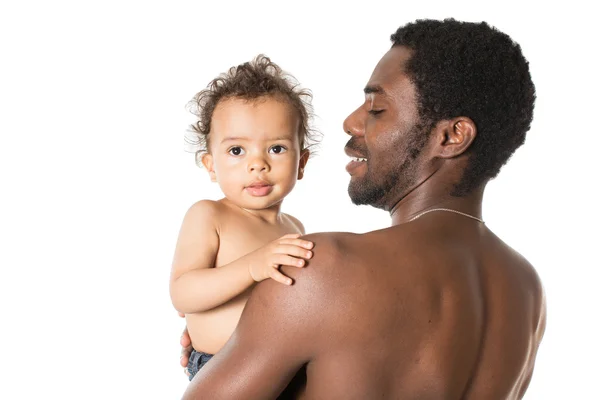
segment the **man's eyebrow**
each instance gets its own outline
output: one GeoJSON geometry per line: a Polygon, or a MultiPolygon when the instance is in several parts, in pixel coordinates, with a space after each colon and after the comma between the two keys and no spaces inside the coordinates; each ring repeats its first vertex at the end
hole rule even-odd
{"type": "Polygon", "coordinates": [[[383,88],[379,85],[367,85],[364,89],[364,93],[367,94],[375,93],[376,94],[381,94],[385,95],[386,94],[383,88]]]}

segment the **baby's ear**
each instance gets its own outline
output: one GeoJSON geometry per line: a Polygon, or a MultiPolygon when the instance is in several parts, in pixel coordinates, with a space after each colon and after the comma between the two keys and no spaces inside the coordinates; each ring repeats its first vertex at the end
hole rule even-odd
{"type": "Polygon", "coordinates": [[[310,153],[309,149],[305,149],[301,151],[299,163],[298,174],[297,179],[300,180],[303,178],[304,174],[304,169],[307,163],[310,153]]]}
{"type": "Polygon", "coordinates": [[[203,153],[201,160],[202,164],[207,170],[209,174],[210,178],[212,182],[216,182],[217,181],[215,171],[214,172],[213,158],[211,154],[207,153],[205,153],[204,155],[203,153]]]}

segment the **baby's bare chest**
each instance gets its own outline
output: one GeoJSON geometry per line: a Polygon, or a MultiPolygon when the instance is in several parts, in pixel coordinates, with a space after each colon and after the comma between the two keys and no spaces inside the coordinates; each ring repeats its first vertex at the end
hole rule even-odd
{"type": "Polygon", "coordinates": [[[271,242],[287,234],[294,233],[300,233],[297,228],[290,224],[283,224],[275,225],[246,221],[243,219],[232,219],[227,221],[220,227],[219,238],[219,247],[216,262],[217,267],[231,262],[266,245],[271,242]]]}

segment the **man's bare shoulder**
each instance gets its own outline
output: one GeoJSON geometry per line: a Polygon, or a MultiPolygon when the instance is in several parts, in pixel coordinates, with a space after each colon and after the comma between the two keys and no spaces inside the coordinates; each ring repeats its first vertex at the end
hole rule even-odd
{"type": "Polygon", "coordinates": [[[504,259],[511,261],[510,262],[519,273],[522,282],[527,285],[541,302],[543,295],[543,289],[541,280],[536,269],[527,258],[496,235],[492,233],[492,237],[499,244],[496,246],[508,256],[504,259]]]}
{"type": "MultiPolygon", "coordinates": [[[[338,280],[349,276],[348,271],[342,272],[348,265],[347,260],[352,258],[352,254],[353,250],[361,240],[362,235],[345,232],[324,232],[320,233],[314,233],[302,236],[302,239],[314,242],[313,255],[304,268],[282,267],[284,273],[292,278],[300,291],[305,286],[310,286],[310,290],[316,290],[322,287],[321,283],[334,279],[338,280]],[[340,274],[344,273],[343,278],[340,274]]],[[[332,288],[323,287],[323,289],[331,292],[332,288]]]]}
{"type": "Polygon", "coordinates": [[[305,235],[303,238],[314,243],[313,251],[315,255],[311,261],[314,264],[330,264],[331,261],[343,259],[351,247],[356,243],[360,241],[363,236],[364,235],[347,232],[323,232],[305,235]]]}
{"type": "Polygon", "coordinates": [[[301,315],[304,323],[309,323],[308,319],[320,320],[324,312],[323,304],[329,304],[337,295],[340,285],[340,280],[346,281],[349,275],[343,272],[344,262],[349,243],[361,235],[341,232],[329,232],[325,233],[315,233],[301,237],[314,243],[313,256],[303,268],[290,267],[284,266],[280,267],[283,273],[293,279],[293,284],[289,286],[283,285],[271,279],[264,280],[255,287],[251,296],[251,300],[248,304],[251,308],[255,307],[254,303],[268,305],[277,304],[277,312],[272,311],[268,318],[276,318],[280,312],[288,316],[296,314],[301,315]]]}
{"type": "Polygon", "coordinates": [[[370,259],[374,256],[373,252],[380,248],[393,246],[396,250],[401,249],[408,253],[414,246],[415,241],[410,230],[393,227],[359,234],[347,232],[324,232],[305,235],[303,239],[313,242],[314,246],[313,250],[314,256],[309,262],[310,272],[317,274],[335,273],[336,270],[342,268],[347,269],[349,265],[360,265],[360,260],[370,259]]]}

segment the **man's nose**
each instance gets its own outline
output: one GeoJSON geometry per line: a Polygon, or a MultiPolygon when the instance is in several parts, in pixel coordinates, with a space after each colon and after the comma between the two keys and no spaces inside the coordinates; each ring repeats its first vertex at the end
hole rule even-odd
{"type": "Polygon", "coordinates": [[[352,136],[364,136],[364,121],[361,117],[361,107],[359,107],[346,118],[343,125],[344,132],[352,136]]]}
{"type": "Polygon", "coordinates": [[[271,169],[270,168],[268,161],[262,155],[258,156],[253,156],[248,164],[248,172],[267,172],[271,169]]]}

